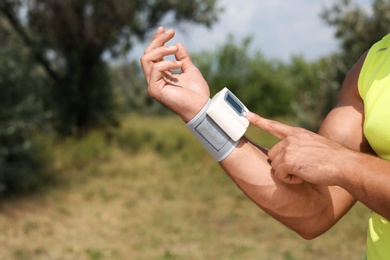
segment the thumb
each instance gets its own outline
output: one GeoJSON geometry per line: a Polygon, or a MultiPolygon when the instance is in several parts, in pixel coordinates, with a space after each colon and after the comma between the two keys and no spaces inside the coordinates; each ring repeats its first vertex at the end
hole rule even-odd
{"type": "Polygon", "coordinates": [[[272,172],[279,180],[287,184],[302,184],[304,181],[300,178],[299,177],[289,173],[285,170],[289,169],[289,167],[279,166],[276,171],[273,168],[272,172]]]}
{"type": "Polygon", "coordinates": [[[177,43],[176,46],[178,50],[177,51],[175,54],[176,60],[183,62],[182,68],[183,72],[194,66],[192,62],[189,54],[187,50],[183,44],[179,43],[177,43]]]}
{"type": "Polygon", "coordinates": [[[257,127],[262,129],[280,139],[283,139],[287,137],[294,129],[294,127],[272,120],[264,118],[252,112],[247,112],[246,117],[250,122],[252,124],[257,127]]]}

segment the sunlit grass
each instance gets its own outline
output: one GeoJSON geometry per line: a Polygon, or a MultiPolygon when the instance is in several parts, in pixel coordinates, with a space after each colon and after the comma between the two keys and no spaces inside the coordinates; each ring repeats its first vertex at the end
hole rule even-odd
{"type": "MultiPolygon", "coordinates": [[[[128,117],[121,127],[109,133],[96,132],[82,140],[70,139],[61,142],[47,140],[52,150],[52,174],[57,176],[57,185],[47,188],[45,193],[2,202],[0,217],[0,259],[192,259],[362,259],[364,255],[366,222],[369,213],[365,207],[358,205],[346,217],[324,236],[312,241],[305,241],[279,223],[269,217],[248,200],[229,178],[194,139],[179,119],[175,117],[143,117],[135,115],[128,117]]],[[[277,141],[252,128],[248,134],[252,140],[258,141],[268,147],[277,141]]]]}

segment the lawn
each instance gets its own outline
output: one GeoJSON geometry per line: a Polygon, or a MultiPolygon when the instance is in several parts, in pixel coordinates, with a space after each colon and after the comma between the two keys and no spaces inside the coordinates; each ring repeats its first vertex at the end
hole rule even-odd
{"type": "MultiPolygon", "coordinates": [[[[82,140],[71,139],[57,141],[44,137],[38,137],[37,142],[42,144],[42,153],[50,158],[49,171],[57,180],[38,192],[0,201],[0,259],[84,259],[88,260],[109,259],[269,259],[273,260],[314,259],[364,259],[365,237],[369,210],[359,203],[339,223],[323,236],[311,241],[305,241],[257,208],[236,186],[187,131],[183,123],[175,117],[144,117],[133,115],[127,118],[119,129],[114,129],[109,133],[94,132],[82,140]]],[[[248,134],[268,147],[276,141],[253,127],[248,134]]]]}

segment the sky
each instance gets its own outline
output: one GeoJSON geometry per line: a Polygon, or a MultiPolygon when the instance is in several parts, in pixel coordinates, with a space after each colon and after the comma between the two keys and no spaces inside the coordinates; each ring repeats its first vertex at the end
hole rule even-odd
{"type": "MultiPolygon", "coordinates": [[[[173,28],[176,32],[175,38],[169,43],[181,42],[186,46],[190,53],[206,50],[212,51],[223,45],[227,40],[227,35],[232,34],[237,44],[244,38],[250,35],[253,39],[251,46],[252,51],[260,51],[266,58],[274,58],[287,61],[294,55],[301,55],[308,60],[314,60],[338,50],[338,43],[334,36],[334,28],[330,27],[320,18],[320,14],[324,7],[329,7],[338,0],[218,0],[217,5],[223,7],[224,11],[219,17],[219,21],[209,29],[204,26],[191,24],[172,25],[168,19],[160,24],[168,29],[173,28]]],[[[139,58],[149,43],[140,43],[132,50],[131,57],[139,58]]],[[[354,0],[359,4],[368,8],[371,2],[370,0],[354,0]]],[[[151,34],[148,38],[153,38],[151,34]]]]}

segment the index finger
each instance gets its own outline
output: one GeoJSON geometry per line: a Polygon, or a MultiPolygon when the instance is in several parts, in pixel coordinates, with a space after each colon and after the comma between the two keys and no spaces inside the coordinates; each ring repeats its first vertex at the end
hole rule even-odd
{"type": "Polygon", "coordinates": [[[153,39],[150,44],[146,49],[144,52],[144,54],[145,54],[158,47],[160,47],[164,45],[167,42],[172,39],[175,34],[175,30],[171,29],[167,31],[162,27],[159,27],[156,33],[155,34],[153,39]]]}
{"type": "Polygon", "coordinates": [[[293,132],[294,128],[294,127],[272,120],[264,118],[252,112],[247,112],[246,117],[250,122],[252,124],[262,129],[280,139],[282,139],[286,138],[289,134],[293,132]]]}

